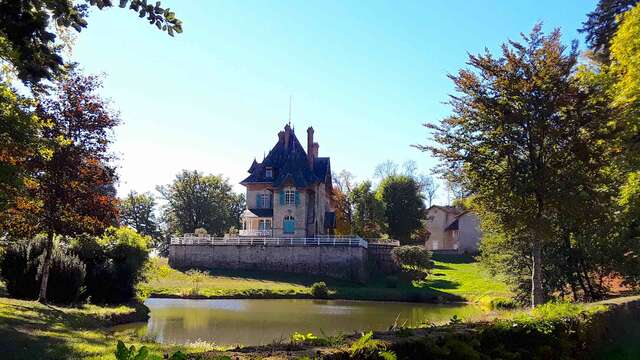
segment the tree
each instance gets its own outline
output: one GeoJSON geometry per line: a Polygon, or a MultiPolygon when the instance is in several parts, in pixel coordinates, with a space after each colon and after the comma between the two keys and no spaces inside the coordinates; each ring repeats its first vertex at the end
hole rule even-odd
{"type": "Polygon", "coordinates": [[[398,165],[394,162],[391,160],[387,160],[377,165],[374,171],[374,177],[379,179],[383,179],[390,176],[396,175],[398,171],[398,165]]]}
{"type": "Polygon", "coordinates": [[[621,16],[619,28],[611,42],[611,64],[605,73],[610,77],[605,80],[616,113],[615,122],[623,140],[615,145],[624,150],[620,160],[615,167],[617,177],[624,179],[625,183],[621,186],[618,201],[621,225],[620,240],[626,245],[619,254],[620,261],[615,262],[620,266],[619,272],[632,284],[640,284],[640,204],[640,48],[640,3],[621,16]]]}
{"type": "Polygon", "coordinates": [[[348,235],[353,233],[353,205],[351,201],[351,195],[354,185],[353,174],[346,170],[342,170],[339,174],[334,174],[332,177],[334,184],[331,196],[336,210],[336,234],[341,235],[348,235]]]}
{"type": "Polygon", "coordinates": [[[119,204],[120,220],[121,224],[126,225],[134,229],[138,234],[150,237],[157,245],[160,235],[158,225],[155,214],[155,210],[156,204],[155,199],[150,193],[138,193],[132,190],[126,198],[122,199],[119,204]]]}
{"type": "Polygon", "coordinates": [[[28,159],[39,153],[46,156],[46,150],[38,135],[46,123],[32,113],[33,101],[21,96],[6,83],[0,81],[0,211],[5,210],[13,201],[18,192],[23,189],[29,175],[26,171],[25,164],[28,159]]]}
{"type": "Polygon", "coordinates": [[[417,163],[413,160],[408,160],[402,163],[402,173],[407,176],[412,177],[418,177],[417,173],[418,169],[417,163]]]}
{"type": "Polygon", "coordinates": [[[421,227],[421,220],[424,214],[424,203],[419,184],[411,177],[403,175],[396,175],[385,178],[380,184],[376,193],[376,199],[383,203],[385,218],[390,236],[403,242],[409,241],[413,232],[421,227]]]}
{"type": "MultiPolygon", "coordinates": [[[[0,0],[0,59],[6,61],[14,67],[20,79],[29,84],[36,84],[42,79],[52,80],[55,75],[59,75],[64,69],[63,59],[60,55],[61,47],[56,42],[55,26],[64,29],[72,28],[79,32],[88,25],[87,20],[90,5],[101,9],[113,6],[113,2],[109,0],[86,0],[81,4],[68,0],[0,0]]],[[[146,18],[151,24],[173,36],[174,32],[182,33],[182,24],[171,10],[162,8],[159,1],[155,5],[147,4],[146,0],[120,0],[119,5],[122,9],[128,5],[129,9],[136,12],[140,18],[146,18]]]]}
{"type": "Polygon", "coordinates": [[[587,45],[593,50],[599,60],[603,63],[608,63],[610,51],[609,47],[611,40],[616,32],[619,25],[619,16],[633,7],[640,1],[638,0],[600,0],[595,10],[587,15],[588,17],[587,21],[583,23],[583,27],[579,31],[586,34],[587,45]]]}
{"type": "Polygon", "coordinates": [[[116,221],[117,214],[114,183],[115,171],[111,164],[112,156],[108,151],[111,129],[119,123],[119,119],[97,92],[101,85],[97,77],[83,75],[72,68],[68,75],[53,84],[51,95],[40,94],[37,100],[36,115],[48,124],[42,130],[41,139],[46,142],[48,151],[47,156],[37,153],[25,163],[31,175],[25,191],[4,215],[9,227],[15,228],[14,224],[26,224],[34,232],[46,233],[44,258],[40,271],[40,286],[39,301],[47,302],[47,287],[53,249],[53,240],[55,236],[67,237],[82,233],[99,234],[116,221]]]}
{"type": "Polygon", "coordinates": [[[439,186],[430,175],[422,175],[418,177],[418,181],[422,192],[427,201],[429,207],[431,207],[436,196],[439,186]]]}
{"type": "Polygon", "coordinates": [[[385,230],[383,205],[376,197],[372,189],[371,181],[364,181],[354,187],[350,195],[350,200],[353,205],[353,227],[354,233],[365,238],[375,238],[380,237],[385,230]]]}
{"type": "Polygon", "coordinates": [[[638,131],[639,126],[637,119],[640,114],[640,2],[634,8],[623,14],[620,18],[620,25],[611,42],[611,72],[616,76],[616,80],[613,90],[615,95],[614,100],[617,106],[628,107],[634,111],[635,123],[635,130],[638,131]]]}
{"type": "MultiPolygon", "coordinates": [[[[483,220],[490,219],[492,225],[512,246],[526,249],[530,253],[531,305],[536,306],[544,302],[545,292],[543,285],[543,248],[552,246],[564,223],[574,227],[572,222],[578,209],[584,208],[596,199],[607,198],[599,189],[604,163],[610,160],[601,135],[608,116],[606,103],[590,98],[590,88],[583,88],[574,76],[577,54],[575,42],[568,53],[560,41],[560,32],[556,30],[547,36],[542,31],[540,25],[536,25],[528,37],[523,35],[524,44],[512,41],[502,46],[501,56],[496,58],[487,51],[484,55],[470,55],[469,62],[475,71],[464,69],[451,76],[458,92],[449,102],[453,109],[453,114],[438,125],[426,124],[433,132],[437,146],[423,146],[442,161],[438,171],[464,188],[473,198],[474,206],[483,220]]],[[[564,234],[572,234],[569,228],[564,234]]]]}
{"type": "Polygon", "coordinates": [[[221,176],[205,175],[197,171],[191,171],[183,170],[175,179],[172,184],[157,187],[158,191],[167,202],[164,214],[164,221],[168,223],[167,228],[177,234],[191,233],[198,228],[204,228],[209,234],[222,235],[233,226],[239,228],[240,216],[244,208],[245,200],[243,195],[234,193],[227,179],[221,176]]]}

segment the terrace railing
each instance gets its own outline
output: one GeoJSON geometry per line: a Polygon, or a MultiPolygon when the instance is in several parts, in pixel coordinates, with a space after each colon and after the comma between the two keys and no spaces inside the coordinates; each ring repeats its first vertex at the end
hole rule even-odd
{"type": "Polygon", "coordinates": [[[324,237],[302,238],[288,238],[266,237],[250,237],[244,236],[233,237],[229,236],[225,237],[218,237],[206,235],[202,236],[198,236],[191,234],[186,234],[180,237],[173,237],[171,240],[171,245],[209,245],[213,246],[238,245],[286,246],[337,246],[368,247],[367,241],[359,237],[324,237]]]}

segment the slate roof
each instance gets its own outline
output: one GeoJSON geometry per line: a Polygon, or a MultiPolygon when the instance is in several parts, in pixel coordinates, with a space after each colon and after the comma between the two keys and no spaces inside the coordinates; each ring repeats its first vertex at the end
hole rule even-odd
{"type": "Polygon", "coordinates": [[[455,220],[450,223],[444,230],[447,231],[455,230],[459,230],[459,217],[456,217],[455,220]]]}
{"type": "Polygon", "coordinates": [[[291,128],[287,146],[285,147],[284,140],[278,141],[261,163],[254,161],[249,170],[250,175],[240,183],[244,185],[251,184],[269,184],[277,188],[289,183],[301,188],[317,183],[321,183],[325,181],[327,175],[330,171],[330,158],[326,157],[319,157],[315,159],[313,169],[310,168],[307,158],[307,154],[291,128]],[[273,171],[273,178],[266,178],[266,167],[271,167],[273,171]]]}

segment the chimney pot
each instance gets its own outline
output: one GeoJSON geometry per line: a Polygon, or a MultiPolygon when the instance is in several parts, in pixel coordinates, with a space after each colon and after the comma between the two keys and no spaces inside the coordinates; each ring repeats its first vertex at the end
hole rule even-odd
{"type": "Polygon", "coordinates": [[[314,164],[314,160],[315,158],[313,154],[314,148],[313,149],[314,139],[314,131],[313,127],[309,127],[307,130],[307,157],[309,166],[313,171],[314,164]]]}
{"type": "Polygon", "coordinates": [[[291,132],[291,127],[287,124],[284,129],[285,129],[284,134],[284,145],[285,149],[288,149],[289,145],[289,141],[291,132]]]}

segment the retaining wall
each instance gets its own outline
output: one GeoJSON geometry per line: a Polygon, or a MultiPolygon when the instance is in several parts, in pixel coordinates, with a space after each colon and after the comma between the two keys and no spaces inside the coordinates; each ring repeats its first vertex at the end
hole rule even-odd
{"type": "Polygon", "coordinates": [[[371,272],[381,273],[388,274],[394,273],[398,271],[398,267],[393,260],[391,254],[392,249],[396,247],[395,245],[375,244],[369,244],[368,251],[368,266],[371,272]]]}
{"type": "Polygon", "coordinates": [[[256,270],[318,275],[360,282],[366,281],[368,277],[368,257],[367,248],[356,246],[322,246],[270,245],[222,245],[218,246],[206,245],[169,245],[169,262],[172,267],[179,268],[188,268],[193,267],[236,270],[256,270]]]}

